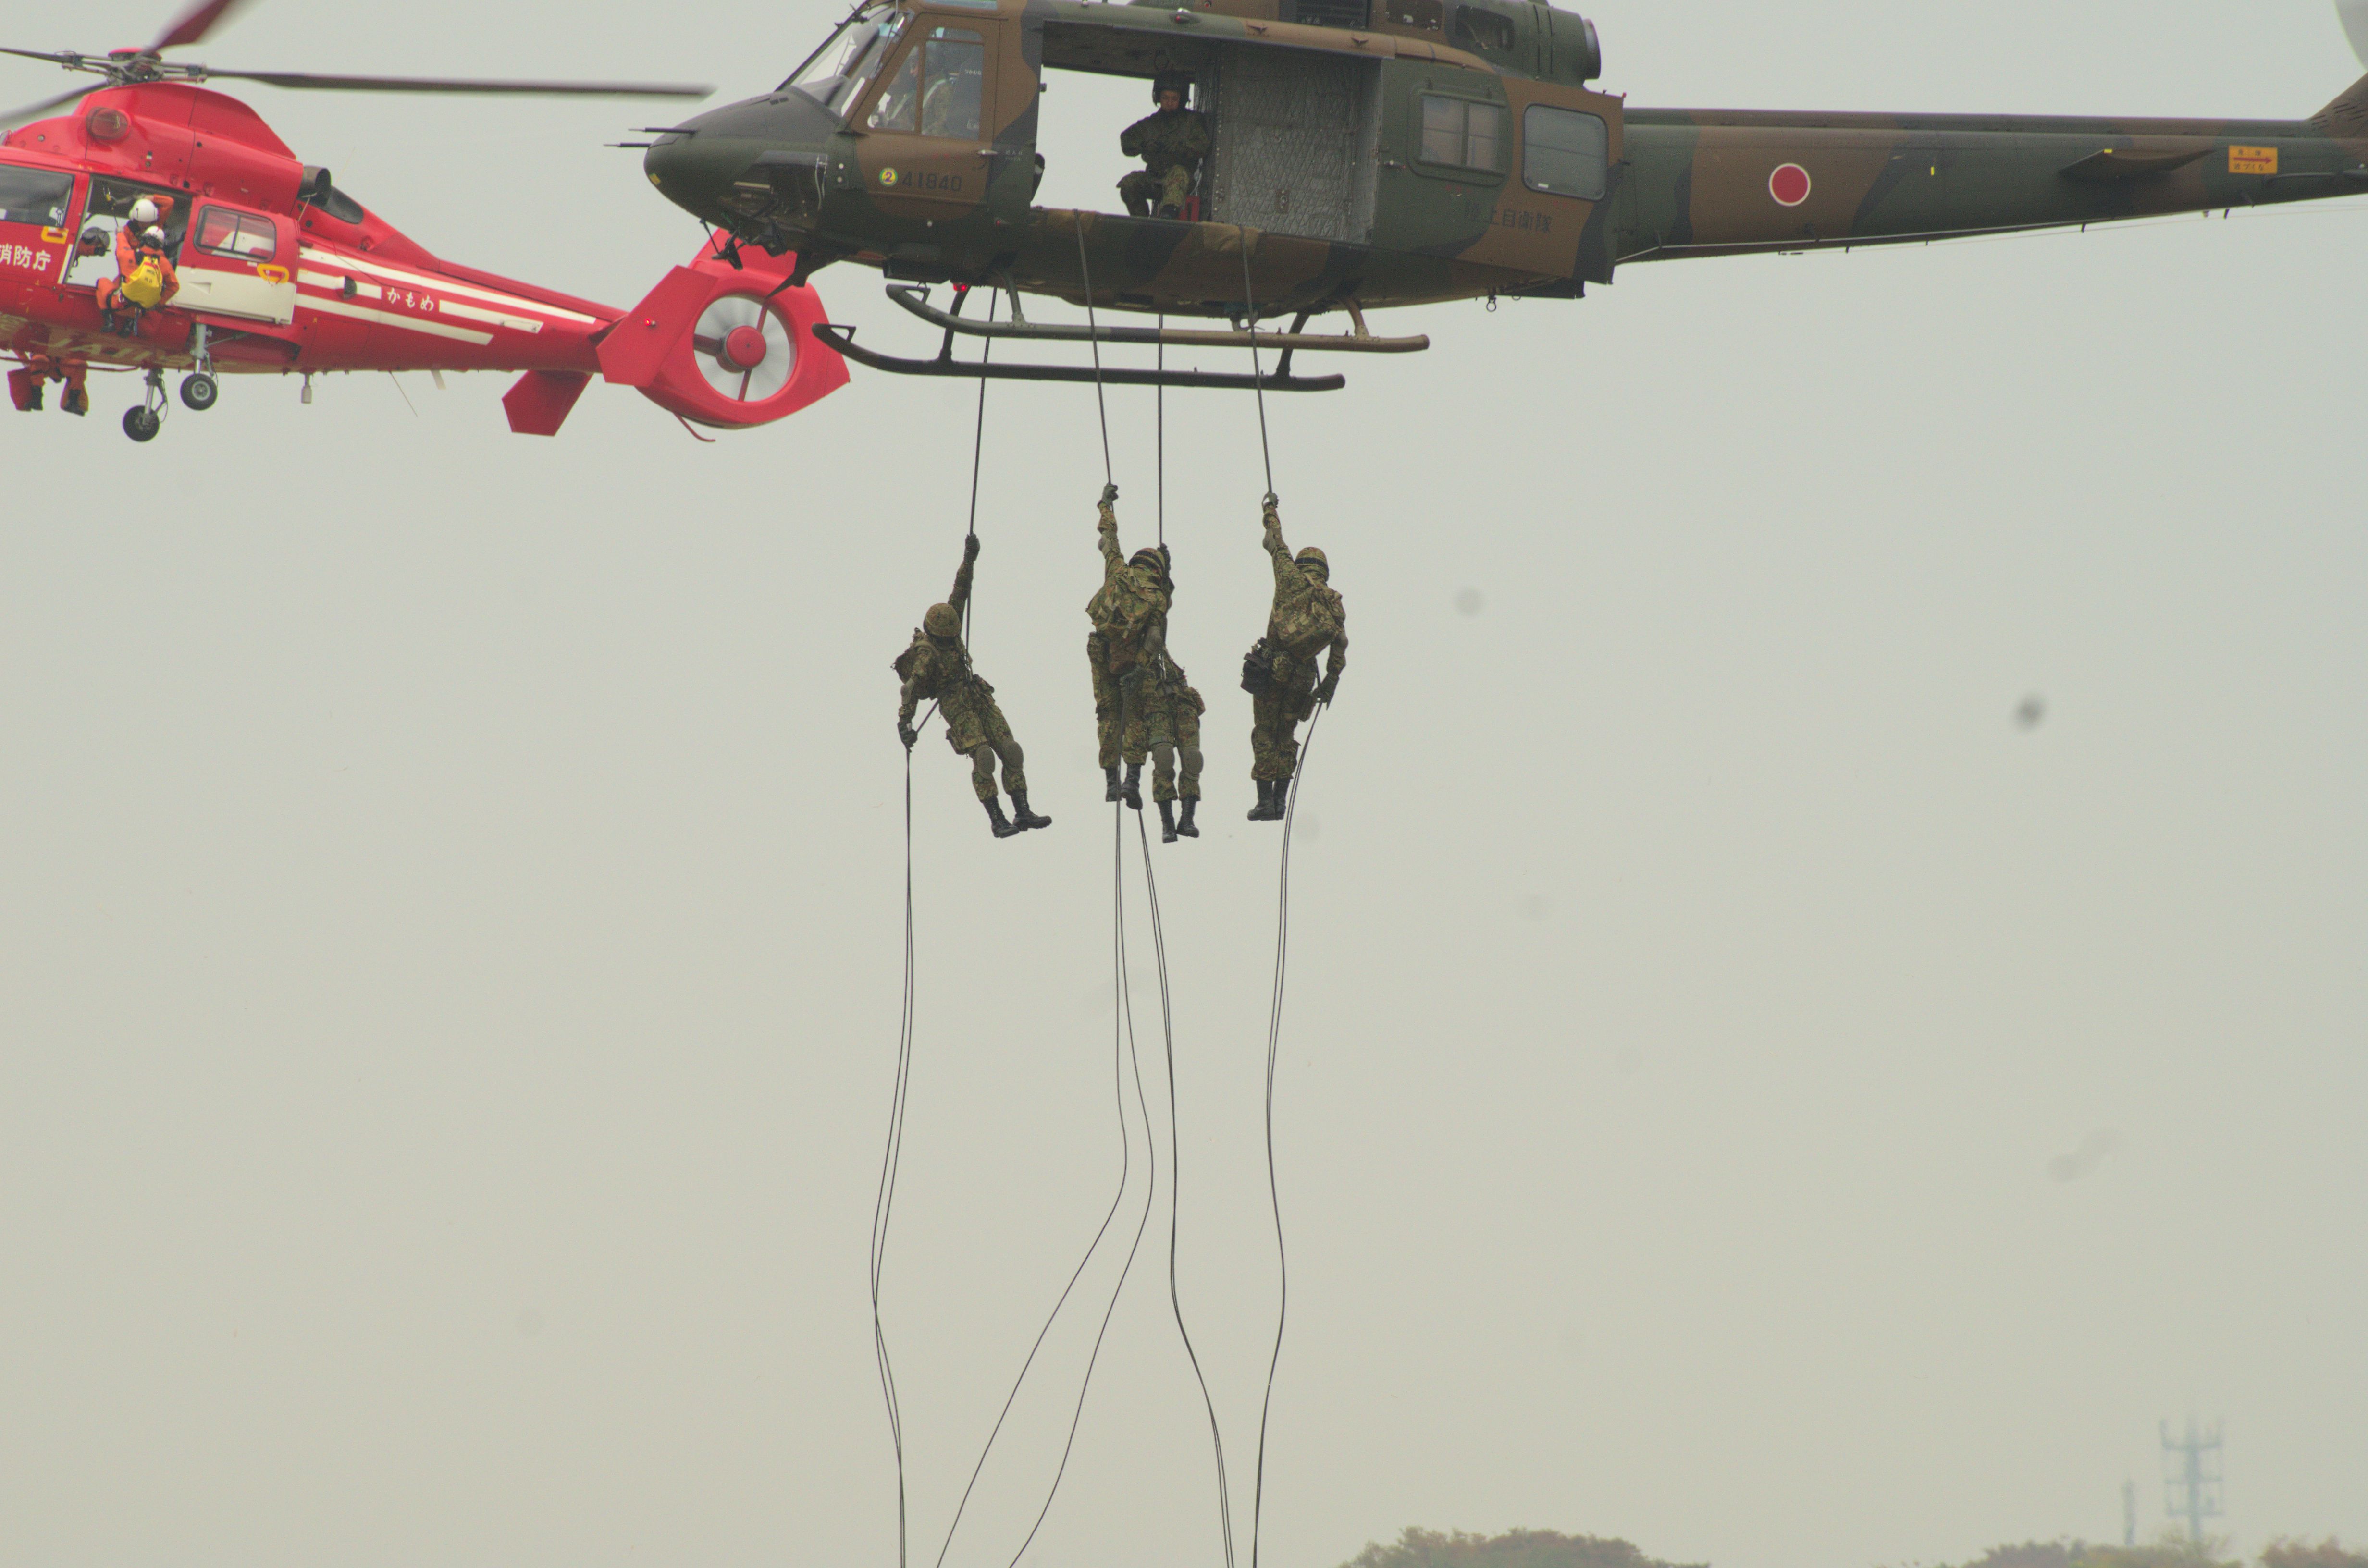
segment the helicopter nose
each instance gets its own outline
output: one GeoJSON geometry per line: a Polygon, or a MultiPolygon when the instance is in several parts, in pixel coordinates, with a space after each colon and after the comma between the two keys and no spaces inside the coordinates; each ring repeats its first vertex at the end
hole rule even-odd
{"type": "Polygon", "coordinates": [[[827,157],[828,142],[839,128],[825,109],[800,92],[789,90],[733,105],[694,118],[660,135],[645,153],[644,170],[652,184],[669,199],[707,222],[723,224],[752,198],[763,204],[774,167],[814,166],[827,157]]]}

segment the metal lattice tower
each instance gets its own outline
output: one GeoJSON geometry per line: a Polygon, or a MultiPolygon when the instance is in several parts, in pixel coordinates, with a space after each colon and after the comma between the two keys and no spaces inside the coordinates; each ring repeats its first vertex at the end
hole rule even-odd
{"type": "Polygon", "coordinates": [[[2160,1426],[2166,1513],[2187,1519],[2191,1543],[2202,1542],[2203,1520],[2223,1516],[2222,1425],[2216,1421],[2204,1430],[2192,1415],[2186,1421],[2184,1438],[2173,1438],[2167,1419],[2160,1426]]]}

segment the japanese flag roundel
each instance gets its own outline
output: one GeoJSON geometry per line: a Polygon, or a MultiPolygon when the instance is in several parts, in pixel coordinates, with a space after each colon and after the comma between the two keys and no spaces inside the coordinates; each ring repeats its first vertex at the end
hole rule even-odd
{"type": "Polygon", "coordinates": [[[1798,207],[1807,199],[1811,192],[1812,181],[1808,172],[1799,164],[1788,163],[1776,167],[1770,177],[1769,187],[1771,197],[1778,204],[1789,208],[1798,207]]]}

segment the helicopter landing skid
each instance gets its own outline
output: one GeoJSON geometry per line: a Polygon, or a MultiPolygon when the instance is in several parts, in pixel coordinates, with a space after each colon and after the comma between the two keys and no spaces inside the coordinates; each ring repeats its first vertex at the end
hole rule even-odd
{"type": "Polygon", "coordinates": [[[1366,330],[1361,311],[1349,306],[1354,331],[1345,334],[1305,334],[1302,330],[1309,316],[1302,312],[1289,332],[1214,331],[1181,328],[1134,328],[1037,324],[1018,316],[1002,323],[966,320],[928,304],[925,288],[892,284],[886,291],[893,301],[921,319],[948,331],[992,339],[1083,342],[1190,347],[1270,348],[1286,352],[1296,350],[1393,353],[1418,352],[1430,347],[1427,335],[1395,337],[1376,336],[1366,330]]]}
{"type": "Polygon", "coordinates": [[[854,345],[852,325],[823,323],[811,328],[816,337],[849,358],[871,369],[897,374],[978,379],[1097,383],[1118,386],[1147,386],[1288,392],[1336,391],[1345,386],[1345,377],[1338,374],[1313,377],[1291,376],[1279,364],[1276,371],[1259,375],[1178,370],[1153,370],[955,360],[951,354],[951,334],[935,359],[914,359],[879,354],[854,345]]]}

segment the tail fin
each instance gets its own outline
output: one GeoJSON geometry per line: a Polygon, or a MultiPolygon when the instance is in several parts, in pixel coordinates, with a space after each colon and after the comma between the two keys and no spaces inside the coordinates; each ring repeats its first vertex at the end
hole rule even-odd
{"type": "Polygon", "coordinates": [[[2332,138],[2351,139],[2368,135],[2368,77],[2363,77],[2312,117],[2308,122],[2322,134],[2332,138]]]}
{"type": "MultiPolygon", "coordinates": [[[[2368,134],[2368,77],[2364,77],[2311,118],[2309,123],[2326,136],[2347,138],[2368,134]]],[[[2363,66],[2368,66],[2368,0],[2336,0],[2336,11],[2355,55],[2363,66]]]]}
{"type": "Polygon", "coordinates": [[[689,421],[715,427],[744,428],[784,418],[843,386],[848,379],[841,355],[814,335],[812,328],[828,319],[812,288],[789,285],[796,257],[774,258],[748,251],[737,269],[704,245],[690,265],[671,271],[642,302],[608,329],[596,346],[604,379],[635,388],[666,409],[689,421]]]}

